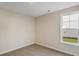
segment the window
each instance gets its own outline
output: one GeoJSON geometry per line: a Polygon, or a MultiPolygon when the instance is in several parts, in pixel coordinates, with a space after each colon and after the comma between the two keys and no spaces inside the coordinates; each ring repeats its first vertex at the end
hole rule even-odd
{"type": "Polygon", "coordinates": [[[69,13],[71,14],[66,14],[62,16],[62,20],[61,33],[62,42],[69,44],[78,44],[79,42],[78,43],[79,39],[79,13],[75,12],[77,13],[71,13],[73,14],[69,13]]]}
{"type": "Polygon", "coordinates": [[[75,29],[79,29],[78,22],[79,24],[78,18],[79,14],[70,14],[72,15],[67,15],[63,16],[63,28],[70,28],[75,29]]]}

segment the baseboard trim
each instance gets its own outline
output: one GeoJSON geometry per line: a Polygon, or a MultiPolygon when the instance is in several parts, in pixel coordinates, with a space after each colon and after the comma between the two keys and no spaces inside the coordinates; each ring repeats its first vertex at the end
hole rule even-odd
{"type": "Polygon", "coordinates": [[[30,43],[25,45],[12,49],[6,51],[0,52],[0,55],[13,51],[24,47],[29,46],[34,44],[36,43],[32,42],[30,43]]]}
{"type": "Polygon", "coordinates": [[[62,50],[55,48],[45,44],[38,42],[34,43],[34,42],[27,44],[16,48],[5,51],[1,52],[0,51],[0,55],[13,51],[24,47],[29,46],[35,44],[37,44],[48,48],[52,49],[65,53],[76,56],[79,56],[77,54],[73,54],[73,53],[62,50]]]}
{"type": "Polygon", "coordinates": [[[76,54],[74,54],[70,52],[58,49],[45,44],[38,42],[36,42],[36,44],[46,47],[52,49],[62,52],[68,54],[75,56],[79,56],[76,54]]]}

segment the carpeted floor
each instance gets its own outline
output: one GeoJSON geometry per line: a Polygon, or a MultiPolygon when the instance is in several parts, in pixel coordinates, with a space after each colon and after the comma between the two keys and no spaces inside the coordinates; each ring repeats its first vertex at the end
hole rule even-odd
{"type": "Polygon", "coordinates": [[[66,53],[59,52],[55,50],[44,47],[36,44],[33,44],[33,45],[19,49],[11,52],[9,52],[5,54],[1,55],[2,56],[71,56],[68,54],[64,54],[66,53]]]}

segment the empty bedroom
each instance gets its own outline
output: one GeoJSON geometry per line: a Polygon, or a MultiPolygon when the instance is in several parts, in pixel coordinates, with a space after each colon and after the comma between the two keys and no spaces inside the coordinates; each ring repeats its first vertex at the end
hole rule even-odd
{"type": "Polygon", "coordinates": [[[0,56],[79,56],[79,2],[0,2],[0,56]]]}

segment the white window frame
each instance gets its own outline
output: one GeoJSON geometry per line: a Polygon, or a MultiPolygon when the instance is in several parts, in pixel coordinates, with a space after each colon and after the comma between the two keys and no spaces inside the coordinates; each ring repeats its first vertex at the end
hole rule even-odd
{"type": "MultiPolygon", "coordinates": [[[[60,28],[59,26],[60,30],[60,42],[65,44],[72,45],[79,46],[79,37],[78,39],[78,43],[74,43],[64,42],[62,37],[63,37],[62,33],[63,33],[62,27],[63,21],[63,16],[67,15],[74,14],[78,13],[79,15],[79,11],[72,11],[74,12],[69,12],[61,14],[60,17],[60,26],[59,24],[60,28]]],[[[79,17],[78,16],[78,18],[79,18],[79,17]]],[[[78,32],[79,34],[79,31],[78,32]]]]}

